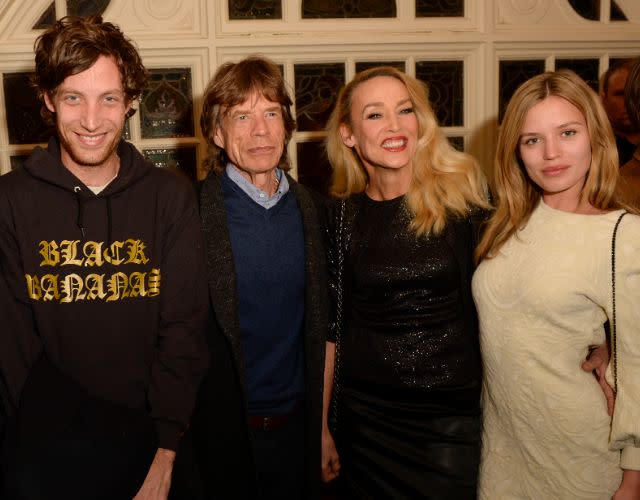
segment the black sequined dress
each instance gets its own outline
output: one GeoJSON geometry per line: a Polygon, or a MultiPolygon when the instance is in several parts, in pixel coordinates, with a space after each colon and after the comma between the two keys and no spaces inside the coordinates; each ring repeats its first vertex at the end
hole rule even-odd
{"type": "Polygon", "coordinates": [[[347,242],[344,271],[344,324],[340,347],[338,445],[342,465],[341,478],[345,498],[392,498],[475,499],[479,455],[481,374],[475,313],[470,297],[471,261],[473,230],[470,221],[460,220],[450,224],[441,236],[418,237],[408,230],[409,217],[403,197],[380,202],[361,194],[349,199],[345,230],[347,242]]]}

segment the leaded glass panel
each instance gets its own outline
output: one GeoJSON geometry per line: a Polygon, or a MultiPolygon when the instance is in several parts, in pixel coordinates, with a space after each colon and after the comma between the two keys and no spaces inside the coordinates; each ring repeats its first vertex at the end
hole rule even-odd
{"type": "Polygon", "coordinates": [[[336,101],[338,92],[345,82],[345,74],[344,63],[314,63],[312,64],[298,64],[294,65],[295,84],[296,106],[298,130],[303,131],[319,131],[323,130],[336,101]]]}
{"type": "Polygon", "coordinates": [[[41,104],[34,90],[30,84],[30,73],[8,73],[3,75],[3,84],[9,141],[10,144],[30,144],[47,142],[49,138],[54,132],[54,127],[46,125],[40,114],[41,104]]]}
{"type": "Polygon", "coordinates": [[[556,69],[560,69],[564,68],[572,70],[582,78],[592,88],[597,92],[598,90],[598,77],[599,59],[556,59],[556,69]]]}
{"type": "Polygon", "coordinates": [[[324,195],[328,196],[330,184],[331,168],[327,158],[323,142],[319,141],[305,142],[297,144],[298,181],[302,184],[315,190],[324,195]]]}
{"type": "Polygon", "coordinates": [[[55,3],[51,1],[51,3],[36,22],[31,29],[45,29],[49,27],[54,24],[56,20],[55,9],[55,3]]]}
{"type": "Polygon", "coordinates": [[[170,69],[150,69],[150,83],[143,95],[140,110],[142,134],[142,138],[181,137],[194,135],[193,104],[191,78],[191,70],[187,68],[174,68],[170,69]]]}
{"type": "Polygon", "coordinates": [[[178,174],[184,175],[193,181],[197,181],[197,172],[196,147],[182,147],[173,149],[147,149],[143,150],[144,156],[152,162],[157,167],[170,169],[178,174]]]}
{"type": "Polygon", "coordinates": [[[517,88],[528,79],[545,71],[545,64],[543,60],[516,60],[512,61],[506,60],[500,61],[499,72],[499,121],[501,122],[507,105],[509,100],[517,88]]]}
{"type": "Polygon", "coordinates": [[[377,62],[373,61],[364,61],[362,62],[356,62],[355,67],[356,73],[375,67],[384,66],[391,66],[405,73],[405,63],[402,61],[381,61],[377,62]]]}
{"type": "Polygon", "coordinates": [[[567,0],[576,13],[588,20],[596,20],[596,21],[600,19],[600,0],[567,0]]]}
{"type": "Polygon", "coordinates": [[[83,16],[102,15],[108,6],[110,2],[109,0],[67,0],[67,14],[70,15],[83,16]]]}
{"type": "Polygon", "coordinates": [[[22,168],[24,161],[30,156],[28,155],[14,155],[10,156],[10,164],[11,170],[22,168]]]}
{"type": "Polygon", "coordinates": [[[464,17],[464,0],[416,0],[416,17],[464,17]]]}
{"type": "Polygon", "coordinates": [[[396,17],[396,4],[395,0],[302,0],[302,19],[335,18],[387,18],[396,17]]]}
{"type": "Polygon", "coordinates": [[[282,11],[281,0],[228,0],[229,20],[268,19],[282,19],[282,11]]]}
{"type": "Polygon", "coordinates": [[[611,0],[611,7],[610,20],[615,21],[628,21],[628,19],[624,13],[616,3],[615,0],[611,0]]]}
{"type": "Polygon", "coordinates": [[[455,137],[448,137],[448,139],[451,145],[457,150],[463,152],[464,150],[464,137],[457,136],[455,137]]]}
{"type": "Polygon", "coordinates": [[[464,121],[463,112],[463,61],[418,61],[416,65],[416,77],[425,82],[429,88],[429,99],[437,116],[438,122],[441,126],[462,126],[464,121]]]}

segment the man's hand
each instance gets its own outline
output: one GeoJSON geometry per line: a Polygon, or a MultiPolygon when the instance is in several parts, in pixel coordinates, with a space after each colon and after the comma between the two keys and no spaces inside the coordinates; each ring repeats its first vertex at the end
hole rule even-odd
{"type": "Polygon", "coordinates": [[[333,438],[327,427],[325,426],[322,433],[322,454],[321,458],[322,472],[321,470],[323,482],[329,482],[334,479],[339,475],[340,465],[339,456],[337,452],[333,438]]]}
{"type": "Polygon", "coordinates": [[[134,498],[134,500],[167,500],[170,489],[172,472],[175,457],[175,452],[167,449],[159,448],[156,453],[148,473],[141,488],[134,498]]]}
{"type": "Polygon", "coordinates": [[[582,369],[588,372],[592,372],[601,388],[605,396],[607,404],[607,411],[610,416],[613,415],[615,399],[615,394],[612,387],[607,382],[605,378],[606,370],[610,360],[610,354],[608,345],[606,342],[595,349],[591,351],[587,358],[582,364],[582,369]]]}

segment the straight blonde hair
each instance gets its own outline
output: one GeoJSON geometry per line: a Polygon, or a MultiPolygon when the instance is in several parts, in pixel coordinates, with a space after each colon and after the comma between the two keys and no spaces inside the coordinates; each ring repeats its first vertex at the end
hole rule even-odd
{"type": "Polygon", "coordinates": [[[609,120],[598,96],[581,78],[572,71],[563,69],[555,72],[547,72],[529,79],[516,90],[507,107],[499,135],[494,163],[495,177],[496,210],[487,224],[482,238],[476,250],[476,262],[494,256],[510,237],[525,226],[542,195],[541,190],[528,176],[519,154],[521,133],[527,114],[532,107],[550,96],[563,98],[578,108],[585,118],[591,143],[591,165],[582,192],[586,200],[594,207],[600,210],[608,211],[624,207],[615,194],[619,171],[617,151],[614,136],[609,120]]]}

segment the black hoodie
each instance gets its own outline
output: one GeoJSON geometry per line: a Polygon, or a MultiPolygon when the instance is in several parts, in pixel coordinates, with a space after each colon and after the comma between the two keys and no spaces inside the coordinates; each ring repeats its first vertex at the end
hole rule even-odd
{"type": "Polygon", "coordinates": [[[207,363],[204,327],[208,312],[201,232],[194,190],[187,180],[152,165],[131,145],[123,141],[119,145],[120,168],[117,177],[97,196],[61,164],[59,142],[53,138],[46,149],[36,148],[22,168],[0,177],[0,404],[11,418],[18,410],[22,390],[36,361],[43,357],[94,396],[130,409],[148,411],[154,421],[160,447],[174,450],[192,411],[196,390],[207,363]]]}

